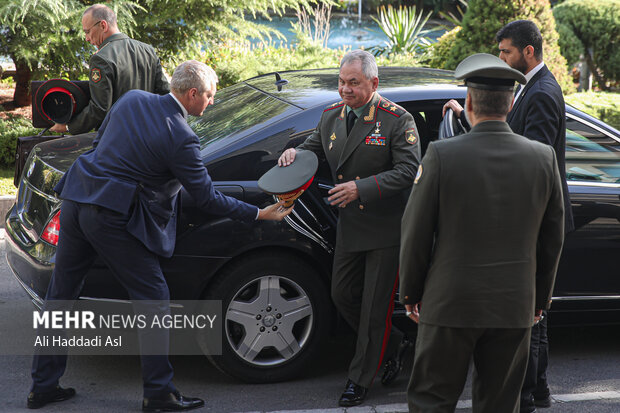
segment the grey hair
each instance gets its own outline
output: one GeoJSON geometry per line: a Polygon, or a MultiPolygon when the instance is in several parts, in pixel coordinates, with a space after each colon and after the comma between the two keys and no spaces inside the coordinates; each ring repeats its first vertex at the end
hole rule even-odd
{"type": "Polygon", "coordinates": [[[477,117],[490,116],[494,116],[505,117],[510,110],[514,95],[512,91],[494,90],[486,90],[469,87],[468,92],[471,98],[473,112],[477,117]]]}
{"type": "Polygon", "coordinates": [[[378,78],[378,68],[374,56],[370,53],[366,51],[357,49],[346,53],[343,57],[340,64],[340,68],[347,64],[357,60],[361,62],[362,69],[364,76],[368,79],[378,78]]]}
{"type": "Polygon", "coordinates": [[[192,88],[196,88],[201,94],[208,90],[208,88],[214,88],[218,81],[218,77],[214,70],[205,64],[194,60],[190,60],[182,63],[176,68],[172,76],[170,84],[170,89],[174,92],[181,94],[185,93],[192,88]]]}
{"type": "Polygon", "coordinates": [[[102,21],[106,21],[109,25],[113,27],[117,27],[117,19],[115,14],[113,10],[106,6],[101,4],[96,4],[89,7],[84,11],[83,16],[89,14],[90,12],[94,20],[102,21]]]}

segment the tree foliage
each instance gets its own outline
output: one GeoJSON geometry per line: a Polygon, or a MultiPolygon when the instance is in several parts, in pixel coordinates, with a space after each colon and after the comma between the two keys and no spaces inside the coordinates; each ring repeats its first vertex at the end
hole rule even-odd
{"type": "Polygon", "coordinates": [[[433,68],[445,69],[447,60],[458,33],[463,28],[459,25],[444,33],[436,42],[431,44],[423,58],[422,63],[433,68]]]}
{"type": "Polygon", "coordinates": [[[616,83],[620,81],[620,0],[569,0],[553,8],[553,12],[559,27],[565,35],[561,38],[560,45],[563,54],[569,59],[569,63],[574,63],[583,54],[591,71],[595,76],[599,87],[606,90],[610,83],[616,83]]]}
{"type": "Polygon", "coordinates": [[[282,14],[286,8],[298,9],[304,7],[309,9],[311,3],[316,3],[316,0],[255,0],[251,1],[241,0],[187,0],[183,1],[161,0],[138,0],[135,2],[144,8],[135,11],[134,17],[137,23],[136,32],[133,37],[151,45],[157,49],[162,59],[170,65],[175,66],[187,57],[203,50],[230,40],[237,41],[250,37],[270,39],[274,36],[281,36],[275,31],[255,23],[250,19],[246,19],[247,15],[253,18],[259,16],[270,18],[269,13],[282,14]]]}
{"type": "MultiPolygon", "coordinates": [[[[75,0],[4,0],[0,5],[0,54],[11,57],[16,67],[16,88],[14,98],[16,104],[23,106],[29,104],[29,84],[32,77],[45,78],[65,77],[74,78],[86,73],[88,57],[96,50],[85,41],[81,28],[81,15],[86,6],[83,2],[75,0]]],[[[129,34],[134,32],[135,22],[132,17],[133,11],[139,9],[138,5],[129,1],[120,0],[111,5],[117,12],[119,24],[128,28],[129,34]]]]}
{"type": "Polygon", "coordinates": [[[495,35],[503,26],[512,21],[522,19],[532,20],[540,28],[543,38],[543,45],[544,61],[555,76],[565,93],[572,91],[574,87],[566,69],[566,62],[559,49],[555,20],[551,11],[549,0],[470,0],[462,24],[462,29],[458,33],[443,68],[454,69],[461,60],[474,53],[489,53],[497,55],[498,51],[495,35]]]}
{"type": "MultiPolygon", "coordinates": [[[[267,11],[280,14],[288,7],[308,6],[316,0],[255,0],[250,2],[243,0],[186,0],[182,1],[164,0],[112,0],[104,3],[116,12],[120,30],[137,39],[154,46],[167,67],[173,67],[179,62],[203,49],[228,39],[243,39],[247,36],[262,37],[273,35],[274,31],[244,19],[245,15],[269,17],[267,11]]],[[[69,77],[74,78],[87,73],[87,61],[95,49],[85,42],[81,26],[81,16],[85,8],[97,2],[90,0],[1,0],[0,5],[0,54],[11,57],[16,66],[16,83],[15,102],[19,105],[29,105],[29,84],[33,74],[38,77],[69,77]]]]}

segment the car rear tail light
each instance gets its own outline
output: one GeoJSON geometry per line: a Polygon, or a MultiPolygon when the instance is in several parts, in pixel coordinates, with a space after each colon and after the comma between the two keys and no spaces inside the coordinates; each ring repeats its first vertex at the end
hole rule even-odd
{"type": "Polygon", "coordinates": [[[41,236],[41,239],[55,246],[57,245],[59,237],[60,225],[59,219],[60,213],[60,209],[48,223],[43,232],[41,236]]]}

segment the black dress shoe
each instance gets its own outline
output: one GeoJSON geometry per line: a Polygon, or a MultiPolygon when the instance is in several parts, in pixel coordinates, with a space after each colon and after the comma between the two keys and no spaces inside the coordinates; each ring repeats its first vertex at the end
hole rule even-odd
{"type": "Polygon", "coordinates": [[[58,385],[56,388],[50,391],[46,392],[30,392],[27,398],[27,407],[30,409],[37,409],[42,407],[52,402],[57,402],[66,400],[72,398],[76,393],[75,389],[71,388],[62,388],[58,385]]]}
{"type": "Polygon", "coordinates": [[[534,398],[534,404],[536,407],[547,408],[551,407],[551,403],[552,404],[550,396],[545,396],[547,397],[539,398],[534,398]]]}
{"type": "Polygon", "coordinates": [[[168,394],[160,398],[143,398],[142,411],[168,412],[173,411],[183,411],[198,408],[204,406],[204,401],[199,398],[192,398],[183,396],[177,391],[168,394]]]}
{"type": "Polygon", "coordinates": [[[413,343],[405,336],[399,345],[395,355],[384,363],[384,371],[380,382],[384,385],[388,385],[395,381],[399,374],[402,369],[405,354],[408,348],[412,347],[413,343]]]}
{"type": "Polygon", "coordinates": [[[361,404],[364,400],[367,394],[368,389],[362,386],[356,384],[350,380],[348,380],[346,385],[345,390],[342,394],[339,400],[339,406],[346,407],[355,406],[361,404]]]}
{"type": "Polygon", "coordinates": [[[520,405],[519,413],[535,413],[536,411],[536,407],[534,403],[534,399],[531,395],[529,398],[521,398],[520,405]]]}

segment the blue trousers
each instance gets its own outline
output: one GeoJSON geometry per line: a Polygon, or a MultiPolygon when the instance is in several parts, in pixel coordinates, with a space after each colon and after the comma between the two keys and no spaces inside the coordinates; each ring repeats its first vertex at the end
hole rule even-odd
{"type": "MultiPolygon", "coordinates": [[[[99,255],[114,275],[127,291],[131,300],[148,300],[169,301],[169,290],[160,267],[159,257],[150,251],[138,240],[125,230],[129,216],[101,207],[64,200],[62,204],[60,219],[60,232],[56,255],[55,266],[46,296],[46,301],[61,300],[76,300],[81,292],[87,272],[99,255]]],[[[144,397],[156,397],[176,390],[172,384],[173,370],[168,357],[168,330],[162,329],[148,336],[139,335],[141,347],[150,340],[158,340],[165,344],[161,355],[141,355],[144,397]]],[[[66,367],[67,355],[47,355],[35,354],[32,366],[32,375],[33,383],[31,391],[44,392],[55,388],[66,367]]]]}

